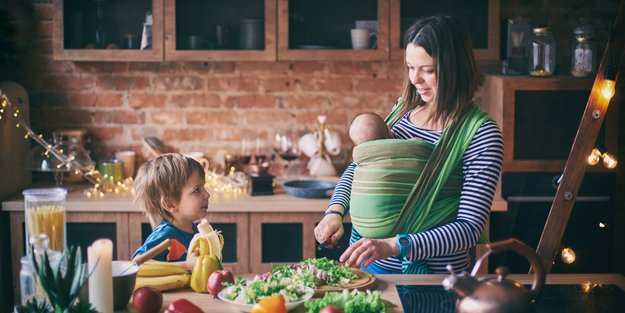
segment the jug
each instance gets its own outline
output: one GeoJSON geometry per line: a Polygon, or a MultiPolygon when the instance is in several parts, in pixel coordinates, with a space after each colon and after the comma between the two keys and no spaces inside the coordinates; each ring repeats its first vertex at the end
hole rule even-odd
{"type": "Polygon", "coordinates": [[[536,312],[535,299],[539,294],[545,282],[545,271],[536,253],[529,247],[517,239],[510,239],[487,244],[488,252],[477,261],[470,276],[465,273],[458,275],[453,274],[451,266],[447,267],[452,274],[443,281],[443,286],[448,290],[452,290],[458,298],[456,309],[458,313],[478,312],[483,313],[517,313],[536,312]],[[477,279],[475,275],[483,260],[493,253],[497,253],[503,251],[514,251],[527,259],[531,264],[534,271],[534,278],[531,290],[526,289],[522,284],[506,278],[510,271],[504,266],[496,268],[497,277],[477,279]]]}

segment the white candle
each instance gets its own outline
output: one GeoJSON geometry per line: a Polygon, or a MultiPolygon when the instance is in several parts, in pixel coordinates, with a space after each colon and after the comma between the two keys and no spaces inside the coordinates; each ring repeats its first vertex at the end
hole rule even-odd
{"type": "Polygon", "coordinates": [[[112,265],[112,260],[113,244],[111,240],[107,239],[98,239],[87,249],[88,255],[88,269],[91,274],[89,278],[89,301],[98,312],[105,313],[113,313],[113,288],[112,265]]]}

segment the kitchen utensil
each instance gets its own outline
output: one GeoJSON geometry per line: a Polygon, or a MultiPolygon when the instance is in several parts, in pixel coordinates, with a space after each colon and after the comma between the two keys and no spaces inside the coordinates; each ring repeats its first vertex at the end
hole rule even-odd
{"type": "Polygon", "coordinates": [[[352,273],[358,277],[352,280],[345,286],[335,286],[321,285],[316,287],[314,297],[322,297],[325,293],[330,292],[339,292],[345,289],[350,290],[356,289],[362,291],[372,289],[376,286],[377,282],[377,278],[374,276],[364,271],[355,268],[351,268],[352,273]]]}
{"type": "Polygon", "coordinates": [[[455,275],[450,265],[448,269],[453,273],[442,282],[446,290],[451,290],[457,295],[459,299],[456,305],[457,312],[461,313],[490,312],[509,313],[536,312],[535,300],[539,294],[545,282],[545,271],[536,253],[528,246],[516,239],[510,239],[491,243],[486,245],[488,252],[480,258],[474,267],[470,276],[465,274],[455,275]],[[478,280],[475,276],[483,260],[493,253],[497,253],[503,251],[513,251],[526,258],[530,262],[534,272],[534,278],[531,290],[526,289],[523,285],[506,278],[509,273],[508,269],[503,266],[496,268],[497,278],[485,278],[478,280]]]}
{"type": "Polygon", "coordinates": [[[124,269],[119,272],[119,275],[122,275],[135,266],[138,268],[138,266],[151,259],[163,251],[170,247],[171,243],[170,244],[170,239],[166,239],[154,247],[148,250],[143,254],[138,255],[134,257],[130,264],[124,269]]]}

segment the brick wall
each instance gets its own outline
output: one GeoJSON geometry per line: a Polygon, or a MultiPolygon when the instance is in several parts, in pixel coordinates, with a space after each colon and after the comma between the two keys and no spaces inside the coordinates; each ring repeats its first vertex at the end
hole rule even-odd
{"type": "MultiPolygon", "coordinates": [[[[238,152],[242,138],[267,140],[273,132],[291,129],[303,131],[316,127],[316,115],[327,114],[329,127],[340,131],[347,142],[346,131],[350,118],[362,110],[385,114],[399,94],[402,80],[402,62],[200,62],[135,63],[85,62],[53,61],[51,55],[52,17],[53,13],[51,1],[31,0],[36,21],[34,39],[28,41],[19,56],[12,78],[23,84],[31,96],[31,125],[46,134],[55,129],[86,127],[93,142],[93,154],[97,159],[110,156],[115,150],[130,149],[141,153],[140,138],[147,136],[157,136],[178,151],[201,151],[211,157],[217,150],[238,152]]],[[[618,0],[579,1],[505,1],[501,2],[501,21],[514,15],[528,16],[533,24],[551,22],[558,42],[560,73],[568,69],[568,52],[573,25],[582,14],[589,16],[596,30],[599,45],[605,42],[618,0]]]]}

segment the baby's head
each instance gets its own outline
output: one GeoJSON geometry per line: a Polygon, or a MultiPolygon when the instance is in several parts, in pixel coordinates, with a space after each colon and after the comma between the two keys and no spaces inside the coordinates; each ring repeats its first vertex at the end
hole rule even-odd
{"type": "Polygon", "coordinates": [[[163,207],[162,203],[176,203],[180,202],[183,189],[194,173],[198,173],[203,180],[205,173],[201,164],[192,158],[176,153],[168,153],[159,156],[144,163],[138,171],[134,184],[134,202],[141,207],[148,217],[153,227],[159,224],[163,220],[167,220],[171,222],[173,218],[172,214],[163,207]]]}
{"type": "Polygon", "coordinates": [[[364,142],[380,139],[387,139],[393,137],[389,127],[379,115],[372,113],[362,113],[355,117],[351,124],[349,131],[349,135],[354,144],[358,145],[364,142]]]}

